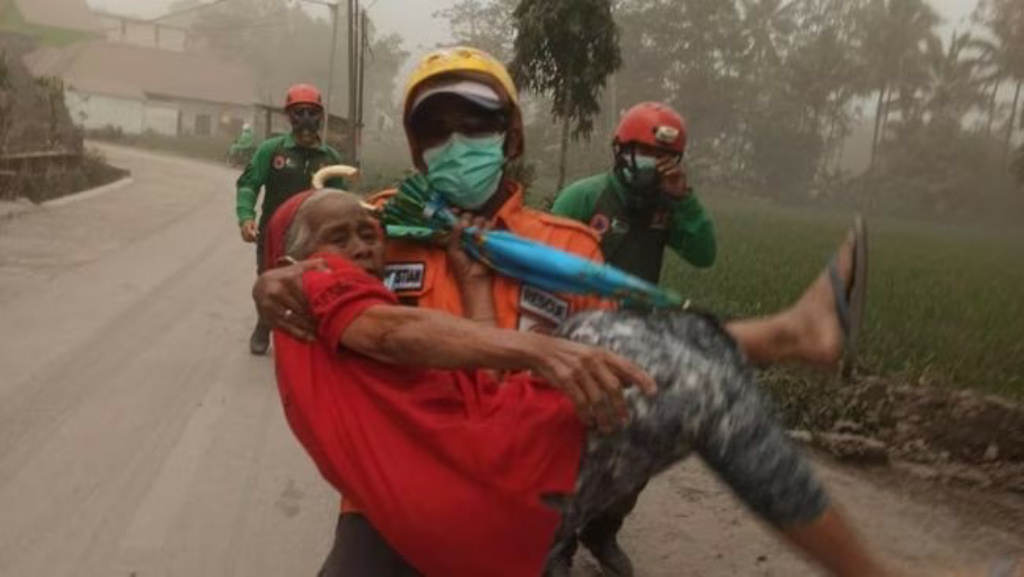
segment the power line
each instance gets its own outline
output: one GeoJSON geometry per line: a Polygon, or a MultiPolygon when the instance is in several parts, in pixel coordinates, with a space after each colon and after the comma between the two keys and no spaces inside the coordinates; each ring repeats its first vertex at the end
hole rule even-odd
{"type": "Polygon", "coordinates": [[[149,21],[155,23],[161,20],[173,18],[182,15],[209,8],[226,2],[229,0],[213,0],[213,1],[177,11],[162,15],[152,19],[149,21]]]}
{"type": "Polygon", "coordinates": [[[282,26],[286,26],[290,24],[288,21],[279,21],[281,20],[271,21],[270,19],[282,14],[286,14],[290,9],[284,8],[264,15],[260,18],[264,20],[250,22],[245,24],[225,26],[194,26],[189,31],[195,33],[224,32],[229,31],[253,29],[254,28],[268,28],[282,26]]]}

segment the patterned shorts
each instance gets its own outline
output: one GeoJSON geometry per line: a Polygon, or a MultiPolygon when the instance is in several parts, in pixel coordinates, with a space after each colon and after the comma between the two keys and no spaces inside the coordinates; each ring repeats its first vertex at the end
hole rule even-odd
{"type": "Polygon", "coordinates": [[[647,313],[593,311],[574,316],[559,328],[559,336],[606,348],[634,362],[655,380],[660,390],[649,398],[633,387],[625,392],[632,419],[625,428],[611,435],[588,433],[575,494],[558,504],[563,513],[562,536],[576,531],[613,504],[638,490],[646,481],[696,451],[726,484],[759,516],[776,526],[801,524],[818,518],[827,506],[827,497],[807,462],[777,422],[755,386],[752,370],[747,366],[734,341],[713,318],[700,314],[680,311],[647,313]]]}

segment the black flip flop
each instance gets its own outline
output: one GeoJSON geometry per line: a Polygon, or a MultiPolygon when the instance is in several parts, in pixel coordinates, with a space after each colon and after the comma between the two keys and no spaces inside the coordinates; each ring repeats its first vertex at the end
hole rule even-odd
{"type": "Polygon", "coordinates": [[[837,257],[833,258],[828,267],[830,280],[835,302],[836,313],[844,336],[844,358],[841,364],[841,375],[845,380],[851,377],[856,364],[858,352],[858,343],[863,321],[867,289],[868,257],[867,231],[864,219],[859,215],[854,220],[853,272],[849,282],[844,282],[838,270],[837,257]]]}

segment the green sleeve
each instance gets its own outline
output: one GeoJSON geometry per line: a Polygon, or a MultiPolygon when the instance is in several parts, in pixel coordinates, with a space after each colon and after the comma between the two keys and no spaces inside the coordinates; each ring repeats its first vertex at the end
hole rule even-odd
{"type": "Polygon", "coordinates": [[[594,179],[586,179],[571,184],[559,193],[551,209],[552,214],[578,221],[584,224],[588,224],[593,216],[598,198],[603,190],[603,186],[594,186],[594,179]]]}
{"type": "Polygon", "coordinates": [[[260,146],[236,183],[236,214],[239,224],[247,220],[256,220],[256,203],[260,189],[265,185],[269,172],[273,154],[277,144],[277,139],[272,139],[265,142],[260,146]]]}
{"type": "Polygon", "coordinates": [[[677,203],[673,210],[669,242],[669,246],[691,265],[701,268],[710,267],[715,261],[717,253],[717,244],[713,222],[708,214],[695,195],[691,192],[687,198],[677,203]]]}

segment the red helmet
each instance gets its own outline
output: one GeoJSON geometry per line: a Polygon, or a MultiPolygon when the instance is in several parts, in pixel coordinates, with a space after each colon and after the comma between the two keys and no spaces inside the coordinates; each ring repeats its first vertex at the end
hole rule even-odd
{"type": "Polygon", "coordinates": [[[286,100],[285,111],[293,106],[303,104],[312,105],[323,108],[323,101],[320,91],[314,86],[307,84],[297,84],[288,89],[286,100]]]}
{"type": "Polygon", "coordinates": [[[613,143],[620,147],[635,144],[641,144],[673,151],[681,156],[685,150],[687,134],[683,119],[677,112],[667,105],[653,102],[645,102],[635,106],[625,113],[620,122],[616,131],[613,143]]]}

